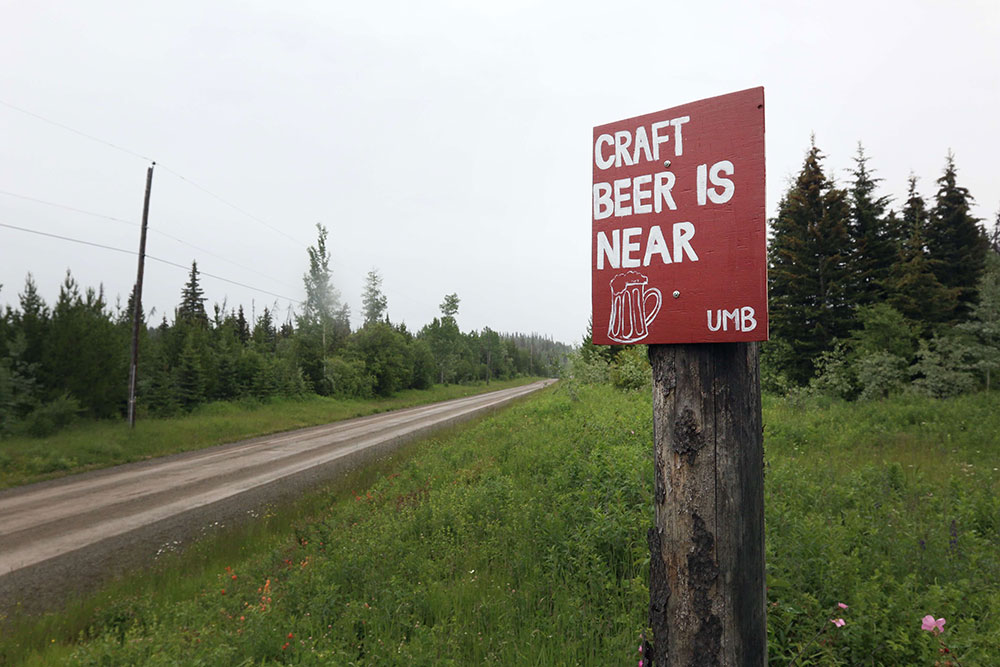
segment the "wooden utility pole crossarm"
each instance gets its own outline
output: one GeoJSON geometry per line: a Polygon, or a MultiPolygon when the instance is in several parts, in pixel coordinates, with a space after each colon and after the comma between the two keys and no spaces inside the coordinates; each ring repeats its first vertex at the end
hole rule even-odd
{"type": "Polygon", "coordinates": [[[653,371],[655,498],[655,525],[648,534],[651,553],[650,624],[654,632],[653,662],[656,666],[765,665],[766,659],[763,493],[763,447],[757,343],[650,345],[649,355],[653,371]]]}

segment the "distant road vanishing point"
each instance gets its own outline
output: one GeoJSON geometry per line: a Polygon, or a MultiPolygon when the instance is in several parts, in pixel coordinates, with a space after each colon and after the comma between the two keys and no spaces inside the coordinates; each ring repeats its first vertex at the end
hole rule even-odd
{"type": "Polygon", "coordinates": [[[547,380],[524,386],[283,433],[77,475],[0,492],[0,612],[19,606],[33,612],[58,604],[71,592],[91,590],[100,582],[127,569],[149,564],[160,547],[171,542],[187,542],[213,523],[245,519],[249,510],[298,496],[303,490],[386,454],[405,443],[488,412],[555,382],[547,380]]]}

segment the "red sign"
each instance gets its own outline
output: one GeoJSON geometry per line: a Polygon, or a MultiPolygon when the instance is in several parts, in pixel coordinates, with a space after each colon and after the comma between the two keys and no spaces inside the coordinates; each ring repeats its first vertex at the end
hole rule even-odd
{"type": "Polygon", "coordinates": [[[763,88],[754,88],[596,127],[593,136],[593,200],[592,267],[593,340],[596,344],[738,342],[768,339],[766,268],[764,126],[763,88]]]}

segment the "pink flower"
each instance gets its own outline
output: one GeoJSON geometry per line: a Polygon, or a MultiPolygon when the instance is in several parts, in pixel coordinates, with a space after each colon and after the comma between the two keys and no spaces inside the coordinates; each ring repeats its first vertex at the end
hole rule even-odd
{"type": "Polygon", "coordinates": [[[943,632],[946,621],[943,617],[935,620],[932,615],[926,615],[922,620],[922,630],[932,632],[939,634],[943,632]]]}
{"type": "Polygon", "coordinates": [[[848,609],[848,605],[847,605],[843,603],[838,603],[838,607],[842,609],[848,609]]]}
{"type": "Polygon", "coordinates": [[[847,623],[841,618],[837,618],[839,619],[831,619],[830,622],[834,624],[837,628],[842,627],[847,623]]]}
{"type": "Polygon", "coordinates": [[[638,663],[638,667],[643,667],[643,660],[640,659],[638,663]]]}

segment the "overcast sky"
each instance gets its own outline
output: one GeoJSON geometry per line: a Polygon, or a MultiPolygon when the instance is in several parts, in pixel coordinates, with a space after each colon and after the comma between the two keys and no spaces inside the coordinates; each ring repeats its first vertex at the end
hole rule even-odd
{"type": "MultiPolygon", "coordinates": [[[[459,293],[461,328],[545,333],[565,342],[578,343],[590,314],[591,137],[593,126],[759,85],[765,86],[768,215],[800,168],[813,132],[829,173],[844,183],[859,140],[898,207],[912,170],[926,199],[932,198],[949,149],[955,152],[960,181],[976,199],[975,213],[992,225],[1000,203],[997,157],[1000,152],[1000,2],[808,2],[420,2],[62,2],[4,2],[0,35],[0,100],[160,162],[153,180],[148,254],[188,266],[277,294],[279,320],[286,319],[290,299],[302,299],[307,246],[315,242],[316,222],[328,226],[335,283],[359,324],[364,276],[372,267],[381,271],[390,317],[416,330],[436,315],[444,294],[459,293]]],[[[139,223],[147,162],[0,104],[0,191],[139,223]]],[[[111,302],[126,297],[135,279],[136,257],[0,227],[0,303],[15,303],[29,271],[51,305],[67,267],[84,287],[103,284],[111,302]]],[[[130,250],[138,246],[138,227],[0,194],[0,222],[130,250]]],[[[145,309],[172,318],[187,272],[152,260],[146,264],[145,309]]],[[[207,277],[202,282],[209,301],[260,309],[277,298],[207,277]]]]}

